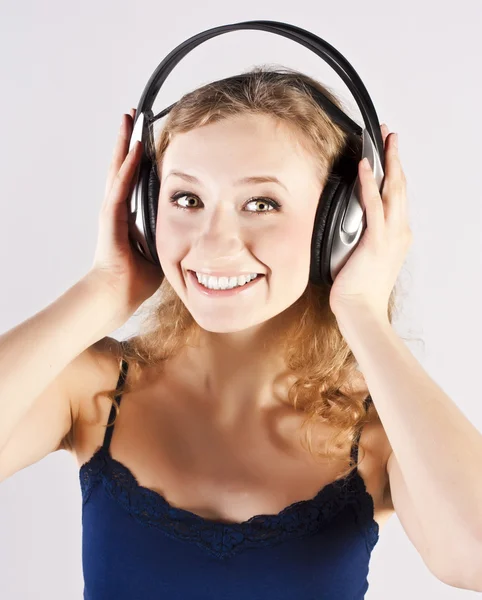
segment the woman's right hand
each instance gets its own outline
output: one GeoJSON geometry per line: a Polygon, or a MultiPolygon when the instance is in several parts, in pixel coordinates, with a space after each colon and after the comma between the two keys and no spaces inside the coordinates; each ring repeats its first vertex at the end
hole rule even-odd
{"type": "Polygon", "coordinates": [[[142,144],[138,142],[128,151],[136,111],[132,109],[129,116],[124,113],[107,178],[104,198],[99,217],[99,232],[93,265],[89,274],[101,284],[106,284],[108,290],[112,292],[116,312],[120,321],[125,322],[137,309],[140,305],[157,291],[163,280],[162,270],[142,256],[140,252],[132,245],[128,236],[128,211],[127,200],[133,188],[133,179],[142,154],[142,144]]]}

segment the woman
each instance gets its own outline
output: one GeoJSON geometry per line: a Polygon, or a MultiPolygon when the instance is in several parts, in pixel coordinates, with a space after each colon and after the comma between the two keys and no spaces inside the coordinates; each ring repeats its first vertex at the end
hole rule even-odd
{"type": "Polygon", "coordinates": [[[139,144],[127,155],[134,113],[123,120],[108,177],[94,264],[88,274],[44,311],[2,336],[1,393],[0,466],[2,480],[54,450],[68,448],[78,462],[83,501],[83,540],[84,598],[127,598],[364,598],[370,558],[382,527],[395,509],[405,530],[433,574],[449,585],[482,591],[480,491],[475,474],[482,459],[482,437],[417,363],[390,325],[396,304],[395,284],[410,245],[405,179],[397,152],[396,135],[381,127],[386,151],[385,183],[381,198],[371,172],[358,165],[367,225],[363,238],[329,290],[309,283],[310,248],[315,214],[321,191],[347,143],[346,135],[293,80],[303,78],[341,105],[325,86],[289,69],[275,81],[260,67],[237,86],[226,80],[206,85],[184,96],[170,112],[155,148],[160,184],[155,242],[164,274],[134,251],[129,243],[126,202],[140,154],[139,144]],[[121,343],[108,336],[156,292],[139,335],[121,343]],[[33,327],[37,334],[35,348],[25,344],[33,327]]]}

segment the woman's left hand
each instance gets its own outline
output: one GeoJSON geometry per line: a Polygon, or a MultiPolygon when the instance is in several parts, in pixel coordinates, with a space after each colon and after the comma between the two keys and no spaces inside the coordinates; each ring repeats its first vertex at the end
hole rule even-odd
{"type": "Polygon", "coordinates": [[[336,317],[348,316],[360,309],[368,310],[386,321],[389,298],[412,242],[412,234],[408,220],[408,205],[406,191],[406,179],[400,162],[397,145],[397,134],[390,132],[384,123],[381,128],[385,152],[385,177],[381,196],[370,166],[365,171],[361,160],[358,166],[362,205],[366,212],[366,227],[357,246],[348,260],[336,277],[330,292],[330,306],[336,317]]]}

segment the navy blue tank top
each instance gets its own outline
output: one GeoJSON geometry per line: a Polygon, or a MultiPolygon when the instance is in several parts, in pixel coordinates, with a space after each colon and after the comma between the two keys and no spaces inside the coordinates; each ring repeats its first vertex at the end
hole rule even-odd
{"type": "MultiPolygon", "coordinates": [[[[341,479],[325,485],[312,499],[295,502],[276,514],[257,515],[244,522],[228,524],[204,518],[184,509],[173,507],[161,494],[139,485],[130,470],[112,457],[109,450],[114,426],[108,426],[102,446],[81,466],[79,474],[82,497],[82,564],[84,579],[83,600],[315,600],[362,600],[368,588],[367,578],[371,553],[378,540],[379,528],[374,518],[374,503],[357,468],[341,479]]],[[[129,365],[123,360],[117,388],[124,380],[129,365]]],[[[357,461],[360,430],[352,447],[352,457],[357,461]]],[[[112,406],[109,423],[114,419],[116,409],[112,406]]],[[[120,406],[121,396],[114,398],[120,406]]],[[[365,406],[372,400],[368,395],[365,406]]]]}

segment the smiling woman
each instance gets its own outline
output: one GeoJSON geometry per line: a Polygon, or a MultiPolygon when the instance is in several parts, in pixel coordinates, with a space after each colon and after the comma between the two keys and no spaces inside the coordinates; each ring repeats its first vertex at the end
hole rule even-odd
{"type": "MultiPolygon", "coordinates": [[[[275,557],[267,548],[287,540],[283,547],[292,554],[295,543],[299,560],[291,561],[298,597],[307,597],[322,589],[338,589],[322,556],[349,562],[352,573],[345,595],[355,597],[366,585],[368,560],[380,528],[393,511],[387,486],[386,463],[390,447],[353,354],[342,336],[329,303],[329,288],[309,282],[310,256],[313,225],[321,193],[340,154],[358,143],[333,122],[307,92],[307,81],[340,106],[328,89],[313,79],[287,68],[274,77],[268,69],[255,68],[240,81],[228,80],[211,83],[185,95],[169,113],[155,148],[159,183],[155,245],[165,277],[152,304],[145,307],[140,333],[122,344],[114,358],[123,366],[118,385],[98,391],[113,402],[101,452],[95,452],[95,439],[79,418],[79,436],[93,439],[79,455],[86,519],[95,521],[99,473],[110,473],[104,481],[124,481],[127,487],[108,490],[119,502],[126,491],[131,499],[129,513],[144,524],[146,511],[153,526],[195,545],[202,553],[184,546],[178,560],[204,560],[205,552],[219,559],[242,557],[249,548],[265,548],[262,563],[267,571],[275,557]],[[119,421],[112,454],[108,451],[114,424],[119,421]],[[249,283],[237,276],[256,275],[249,283]],[[310,568],[316,555],[316,576],[310,568]]],[[[85,566],[91,586],[95,586],[94,566],[89,559],[85,566]]],[[[165,558],[174,550],[157,546],[165,558]]],[[[396,293],[391,294],[389,312],[391,318],[396,293]]],[[[239,576],[249,582],[248,572],[239,576]]]]}

